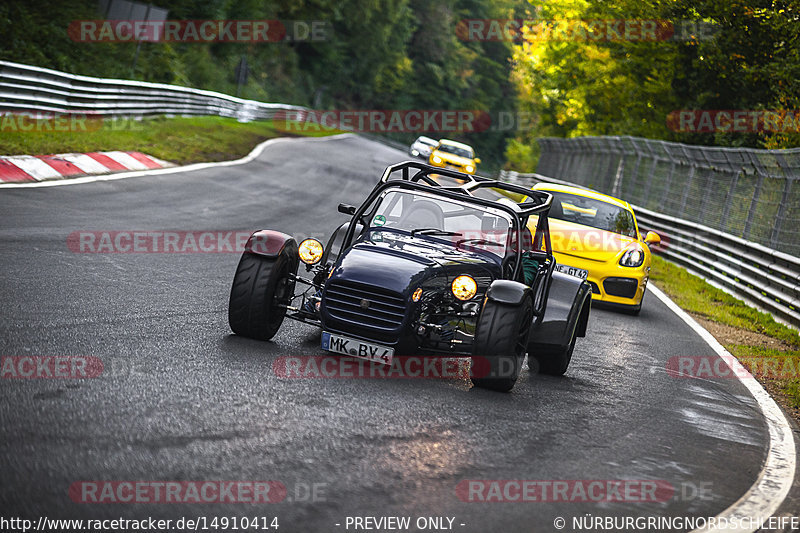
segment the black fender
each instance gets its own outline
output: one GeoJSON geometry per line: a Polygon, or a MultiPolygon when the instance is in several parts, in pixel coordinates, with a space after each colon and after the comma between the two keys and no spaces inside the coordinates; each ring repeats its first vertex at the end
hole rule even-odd
{"type": "Polygon", "coordinates": [[[253,233],[247,241],[244,248],[244,252],[269,258],[277,258],[284,250],[294,259],[298,259],[298,245],[295,239],[290,235],[280,232],[272,230],[258,230],[253,233]]]}
{"type": "Polygon", "coordinates": [[[486,294],[486,298],[494,302],[513,305],[520,305],[526,297],[531,298],[532,294],[530,287],[522,283],[509,280],[494,280],[488,289],[486,294]]]}
{"type": "MultiPolygon", "coordinates": [[[[330,238],[327,245],[324,250],[321,262],[322,265],[334,264],[338,258],[342,251],[341,249],[346,234],[351,222],[349,221],[339,226],[334,232],[330,238]]],[[[357,224],[354,235],[356,238],[362,234],[365,228],[362,224],[358,223],[357,224]]]]}
{"type": "Polygon", "coordinates": [[[548,299],[544,315],[540,320],[534,322],[529,339],[528,348],[529,353],[537,351],[559,349],[568,347],[572,339],[573,333],[577,336],[585,336],[588,322],[591,301],[591,287],[587,282],[578,278],[554,271],[551,278],[548,299]]]}

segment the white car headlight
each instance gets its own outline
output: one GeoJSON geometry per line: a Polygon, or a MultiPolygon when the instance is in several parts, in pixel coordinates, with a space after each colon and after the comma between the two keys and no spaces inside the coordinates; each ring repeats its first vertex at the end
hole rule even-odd
{"type": "Polygon", "coordinates": [[[442,159],[438,156],[434,155],[432,159],[433,162],[438,164],[442,162],[442,159]]]}
{"type": "Polygon", "coordinates": [[[644,252],[642,248],[637,245],[626,250],[623,254],[619,261],[619,265],[627,267],[637,267],[642,265],[644,260],[644,252]]]}
{"type": "Polygon", "coordinates": [[[465,167],[465,171],[469,173],[474,171],[474,167],[472,165],[468,165],[465,167]]]}

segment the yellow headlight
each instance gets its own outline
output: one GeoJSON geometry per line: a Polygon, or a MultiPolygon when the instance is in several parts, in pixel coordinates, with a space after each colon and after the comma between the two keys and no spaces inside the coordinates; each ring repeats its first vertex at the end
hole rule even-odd
{"type": "Polygon", "coordinates": [[[451,287],[451,289],[455,297],[464,301],[471,299],[477,293],[477,285],[474,279],[468,275],[460,275],[453,280],[451,287]]]}
{"type": "Polygon", "coordinates": [[[321,260],[323,253],[323,246],[318,240],[311,238],[302,241],[299,246],[299,257],[302,262],[308,265],[313,265],[317,263],[321,260]]]}

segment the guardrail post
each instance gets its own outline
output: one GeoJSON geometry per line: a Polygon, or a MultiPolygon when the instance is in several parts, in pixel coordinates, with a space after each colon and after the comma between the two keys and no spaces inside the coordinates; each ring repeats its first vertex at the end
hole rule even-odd
{"type": "Polygon", "coordinates": [[[774,223],[770,238],[770,247],[777,248],[783,220],[784,220],[790,199],[791,189],[794,181],[796,177],[788,174],[789,166],[781,154],[777,154],[776,158],[780,167],[784,169],[785,183],[781,201],[774,223]]]}
{"type": "Polygon", "coordinates": [[[735,174],[727,193],[720,222],[720,230],[725,231],[730,210],[731,205],[733,201],[735,190],[738,184],[739,176],[744,172],[744,168],[742,168],[735,174]]]}
{"type": "Polygon", "coordinates": [[[659,158],[654,157],[652,167],[651,165],[650,173],[646,182],[642,200],[640,201],[641,205],[647,206],[647,201],[648,201],[652,183],[655,178],[655,173],[659,162],[659,158]]]}
{"type": "Polygon", "coordinates": [[[765,175],[759,172],[757,181],[751,202],[742,236],[745,239],[749,239],[749,236],[752,224],[758,204],[758,202],[765,175]]]}
{"type": "MultiPolygon", "coordinates": [[[[611,193],[610,194],[617,197],[621,196],[622,188],[623,190],[622,183],[624,179],[624,165],[620,165],[617,172],[611,193]]],[[[636,178],[642,157],[641,153],[637,151],[637,158],[632,171],[631,176],[631,180],[635,180],[636,178]]]]}
{"type": "Polygon", "coordinates": [[[672,178],[677,165],[676,161],[672,158],[669,171],[667,177],[665,181],[665,186],[664,190],[662,194],[662,198],[665,199],[669,197],[670,190],[671,186],[672,178]]]}
{"type": "Polygon", "coordinates": [[[684,213],[686,204],[690,190],[691,186],[697,167],[695,164],[691,164],[688,176],[686,182],[684,186],[681,202],[678,213],[677,217],[682,217],[684,213]]]}
{"type": "Polygon", "coordinates": [[[710,197],[712,190],[711,185],[712,179],[715,173],[715,168],[709,168],[706,173],[705,186],[704,185],[705,191],[701,203],[699,215],[699,221],[701,224],[704,223],[710,197]]]}

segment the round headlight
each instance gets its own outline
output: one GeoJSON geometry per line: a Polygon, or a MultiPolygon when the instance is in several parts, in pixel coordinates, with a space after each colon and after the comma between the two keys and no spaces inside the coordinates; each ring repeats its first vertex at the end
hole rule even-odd
{"type": "Polygon", "coordinates": [[[433,156],[432,161],[437,164],[442,162],[442,159],[438,156],[433,156]]]}
{"type": "Polygon", "coordinates": [[[304,240],[300,243],[298,252],[300,260],[307,265],[313,265],[317,263],[321,260],[323,253],[323,246],[318,240],[311,238],[304,240]]]}
{"type": "Polygon", "coordinates": [[[471,299],[477,293],[477,285],[474,279],[468,275],[460,275],[454,279],[451,285],[451,289],[454,296],[460,300],[465,301],[471,299]]]}
{"type": "Polygon", "coordinates": [[[467,165],[465,168],[466,172],[469,173],[474,171],[475,170],[473,166],[471,165],[467,165]]]}

